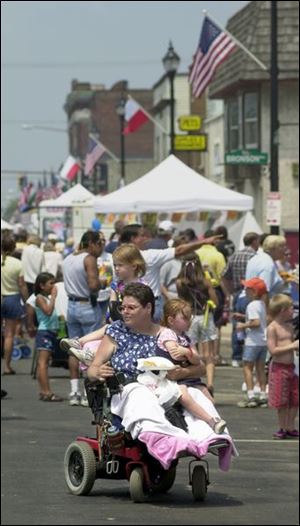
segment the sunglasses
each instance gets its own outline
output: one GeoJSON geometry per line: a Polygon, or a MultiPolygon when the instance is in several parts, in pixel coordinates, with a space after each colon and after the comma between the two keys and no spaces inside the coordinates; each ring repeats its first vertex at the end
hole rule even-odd
{"type": "Polygon", "coordinates": [[[127,310],[130,312],[134,312],[136,310],[140,308],[140,306],[132,305],[122,305],[118,307],[118,311],[121,313],[127,310]]]}

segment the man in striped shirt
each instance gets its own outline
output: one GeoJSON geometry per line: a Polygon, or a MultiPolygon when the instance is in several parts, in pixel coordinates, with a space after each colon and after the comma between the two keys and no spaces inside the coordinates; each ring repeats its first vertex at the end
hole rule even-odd
{"type": "MultiPolygon", "coordinates": [[[[245,247],[244,249],[237,251],[230,257],[222,274],[222,279],[225,287],[233,296],[232,308],[233,312],[245,313],[247,302],[247,298],[238,298],[243,288],[241,281],[245,279],[247,264],[250,259],[255,255],[259,247],[259,234],[253,232],[249,232],[244,236],[243,240],[245,247]]],[[[237,340],[235,326],[238,320],[232,320],[232,366],[238,367],[242,359],[243,344],[237,340]]]]}

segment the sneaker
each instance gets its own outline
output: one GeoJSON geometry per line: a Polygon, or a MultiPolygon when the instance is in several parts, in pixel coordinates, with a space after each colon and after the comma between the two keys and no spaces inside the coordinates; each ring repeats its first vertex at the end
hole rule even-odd
{"type": "Polygon", "coordinates": [[[287,430],[286,433],[286,438],[299,438],[299,431],[295,429],[291,431],[287,430]]]}
{"type": "Polygon", "coordinates": [[[237,406],[241,408],[254,408],[258,406],[258,401],[254,398],[248,399],[248,398],[239,402],[238,402],[237,406]]]}
{"type": "Polygon", "coordinates": [[[257,398],[257,403],[259,407],[266,408],[268,407],[268,401],[266,397],[260,397],[262,398],[257,398]]]}
{"type": "Polygon", "coordinates": [[[81,349],[77,348],[70,347],[69,350],[69,354],[70,354],[76,357],[79,361],[88,366],[91,364],[95,356],[95,352],[88,348],[84,349],[80,348],[81,349]]]}
{"type": "Polygon", "coordinates": [[[236,360],[232,360],[231,365],[232,367],[236,368],[241,367],[242,363],[240,361],[236,360]]]}
{"type": "Polygon", "coordinates": [[[226,421],[225,421],[222,419],[218,418],[218,420],[217,418],[213,427],[214,432],[217,434],[222,434],[224,431],[227,425],[226,421]]]}
{"type": "Polygon", "coordinates": [[[273,435],[273,439],[281,440],[286,438],[286,431],[282,429],[280,429],[280,430],[274,433],[273,435]]]}
{"type": "Polygon", "coordinates": [[[81,398],[81,406],[88,407],[89,407],[89,404],[88,399],[86,395],[83,395],[81,398]]]}
{"type": "Polygon", "coordinates": [[[247,387],[246,382],[243,382],[241,388],[241,390],[243,393],[247,393],[247,387]]]}
{"type": "Polygon", "coordinates": [[[81,394],[76,392],[77,393],[71,393],[69,397],[69,405],[72,406],[79,406],[81,403],[81,394]]]}
{"type": "Polygon", "coordinates": [[[69,352],[70,348],[73,347],[71,348],[81,349],[81,345],[78,339],[64,338],[62,340],[61,338],[59,345],[60,345],[60,349],[64,351],[69,352]]]}

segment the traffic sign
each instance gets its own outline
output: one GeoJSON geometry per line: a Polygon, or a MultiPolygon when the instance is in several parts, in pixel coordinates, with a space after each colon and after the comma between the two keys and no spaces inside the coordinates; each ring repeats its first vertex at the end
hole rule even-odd
{"type": "Polygon", "coordinates": [[[174,142],[175,150],[179,150],[184,151],[184,150],[195,151],[207,151],[207,134],[202,134],[200,135],[175,135],[174,142]]]}
{"type": "Polygon", "coordinates": [[[270,225],[279,226],[281,222],[281,194],[278,192],[269,192],[267,196],[266,217],[266,221],[267,225],[270,225]]]}
{"type": "Polygon", "coordinates": [[[225,164],[232,164],[237,165],[237,164],[260,165],[264,165],[268,164],[268,154],[257,150],[234,150],[236,151],[229,152],[225,154],[225,164]]]}
{"type": "Polygon", "coordinates": [[[185,131],[195,131],[200,130],[202,124],[202,120],[200,116],[196,115],[186,115],[178,117],[178,121],[180,130],[185,131]]]}

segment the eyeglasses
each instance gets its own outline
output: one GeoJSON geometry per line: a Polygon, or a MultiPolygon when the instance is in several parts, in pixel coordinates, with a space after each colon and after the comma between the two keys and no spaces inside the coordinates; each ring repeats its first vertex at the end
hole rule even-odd
{"type": "Polygon", "coordinates": [[[120,305],[122,306],[118,307],[119,312],[121,312],[121,313],[125,311],[126,310],[130,311],[128,312],[133,312],[139,308],[141,306],[131,305],[120,305]]]}

